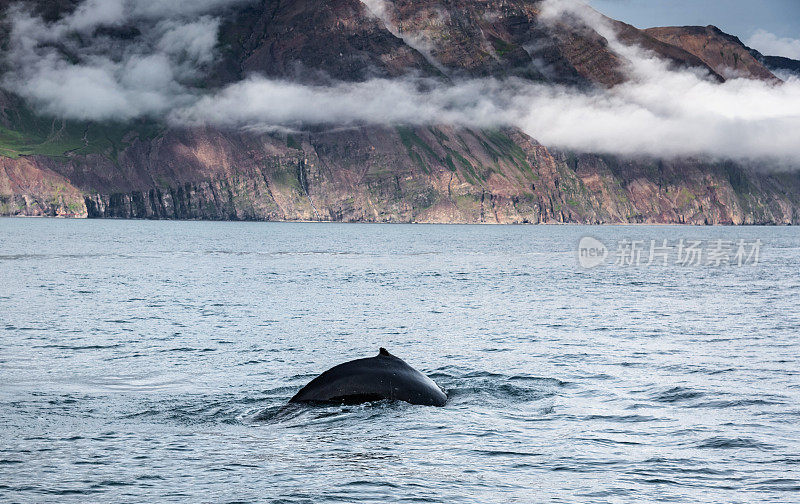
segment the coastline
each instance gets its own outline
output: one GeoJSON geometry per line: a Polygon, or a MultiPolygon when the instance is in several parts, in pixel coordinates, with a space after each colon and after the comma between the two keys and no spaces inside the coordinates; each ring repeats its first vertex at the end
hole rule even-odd
{"type": "Polygon", "coordinates": [[[388,221],[384,222],[370,221],[299,220],[211,219],[157,219],[109,217],[105,218],[50,215],[0,215],[0,219],[62,220],[67,221],[116,221],[149,222],[240,223],[302,224],[387,225],[444,226],[456,226],[523,227],[527,226],[534,227],[646,227],[729,228],[751,228],[796,227],[798,223],[764,223],[742,224],[723,223],[705,224],[662,222],[618,222],[596,223],[566,222],[519,223],[475,222],[460,222],[388,221]]]}

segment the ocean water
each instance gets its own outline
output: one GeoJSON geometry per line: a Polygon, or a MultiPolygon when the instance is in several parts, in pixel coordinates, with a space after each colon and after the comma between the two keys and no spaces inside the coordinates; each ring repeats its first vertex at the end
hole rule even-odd
{"type": "Polygon", "coordinates": [[[592,227],[526,227],[105,221],[1,219],[0,236],[0,502],[439,502],[444,503],[585,502],[800,502],[800,232],[795,228],[592,227]],[[449,392],[449,403],[443,409],[384,402],[355,406],[308,407],[281,413],[281,407],[306,382],[334,364],[375,354],[381,345],[432,377],[449,392]],[[577,260],[578,241],[587,234],[614,248],[620,240],[762,240],[759,263],[740,266],[610,265],[584,270],[577,260]]]}

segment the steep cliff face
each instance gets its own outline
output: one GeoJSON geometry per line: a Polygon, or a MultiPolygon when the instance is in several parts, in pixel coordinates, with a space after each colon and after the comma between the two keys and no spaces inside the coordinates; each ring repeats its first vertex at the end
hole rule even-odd
{"type": "MultiPolygon", "coordinates": [[[[121,124],[79,123],[35,116],[16,97],[0,93],[0,215],[38,215],[110,218],[360,221],[373,222],[546,223],[670,223],[717,224],[800,223],[800,177],[795,174],[765,174],[737,164],[686,159],[663,160],[579,154],[548,149],[516,129],[472,129],[450,126],[370,126],[329,129],[307,128],[295,133],[258,133],[208,128],[170,128],[149,121],[121,124]]],[[[227,17],[220,30],[219,57],[206,85],[213,88],[256,74],[303,82],[360,81],[375,77],[427,76],[445,80],[480,76],[515,77],[570,86],[609,88],[625,81],[624,61],[598,33],[570,22],[542,22],[540,1],[506,0],[392,1],[360,0],[267,0],[242,4],[227,17]]],[[[609,19],[625,42],[642,46],[678,66],[699,68],[724,81],[728,40],[722,49],[723,62],[710,57],[722,39],[714,33],[706,34],[712,49],[698,50],[698,35],[674,37],[671,31],[643,31],[609,19]]],[[[38,2],[52,19],[75,7],[77,1],[38,2]]],[[[741,55],[731,60],[755,77],[768,78],[759,62],[745,62],[741,55]]]]}
{"type": "Polygon", "coordinates": [[[137,140],[113,162],[99,153],[58,160],[38,155],[19,161],[3,160],[2,192],[11,184],[41,180],[36,187],[18,185],[10,193],[27,195],[4,200],[4,214],[81,216],[113,218],[248,220],[306,220],[374,222],[542,223],[668,223],[719,224],[800,223],[800,179],[795,175],[763,175],[732,164],[616,158],[553,152],[515,130],[479,131],[446,127],[417,128],[400,127],[311,132],[294,135],[256,135],[208,130],[172,132],[156,140],[137,140]],[[21,165],[29,171],[18,175],[21,165]]]}
{"type": "Polygon", "coordinates": [[[223,83],[239,80],[254,73],[272,77],[290,78],[299,81],[310,81],[322,79],[348,80],[363,80],[373,77],[396,77],[412,71],[424,75],[431,75],[437,73],[423,55],[390,32],[377,17],[369,15],[364,4],[358,0],[301,0],[290,2],[272,0],[253,4],[239,11],[223,25],[220,42],[224,55],[216,72],[216,81],[223,83]]]}
{"type": "Polygon", "coordinates": [[[71,217],[87,217],[87,212],[83,192],[74,186],[70,181],[53,170],[59,163],[48,157],[34,158],[12,159],[0,156],[0,215],[52,216],[71,217]]]}

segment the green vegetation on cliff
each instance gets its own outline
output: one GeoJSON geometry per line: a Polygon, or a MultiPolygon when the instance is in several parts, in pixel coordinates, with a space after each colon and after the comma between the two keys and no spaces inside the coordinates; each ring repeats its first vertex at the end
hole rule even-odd
{"type": "Polygon", "coordinates": [[[120,152],[131,145],[135,139],[153,139],[166,128],[149,121],[98,123],[61,120],[34,115],[26,106],[15,107],[14,112],[6,112],[0,124],[0,156],[16,159],[22,156],[40,155],[52,157],[63,157],[69,155],[102,154],[115,161],[120,152]]]}

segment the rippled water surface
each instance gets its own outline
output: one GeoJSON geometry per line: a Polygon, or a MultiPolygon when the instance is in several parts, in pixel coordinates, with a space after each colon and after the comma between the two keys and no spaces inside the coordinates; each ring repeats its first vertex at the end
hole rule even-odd
{"type": "Polygon", "coordinates": [[[800,502],[800,300],[800,232],[795,228],[576,227],[501,227],[25,220],[0,219],[0,500],[27,502],[443,502],[800,502]],[[435,379],[451,396],[444,409],[389,403],[279,411],[296,390],[327,367],[355,358],[375,355],[381,345],[435,379]],[[742,267],[609,267],[581,270],[574,250],[586,233],[609,243],[619,239],[762,239],[764,246],[761,264],[742,267]],[[266,421],[253,419],[265,409],[266,421]]]}

